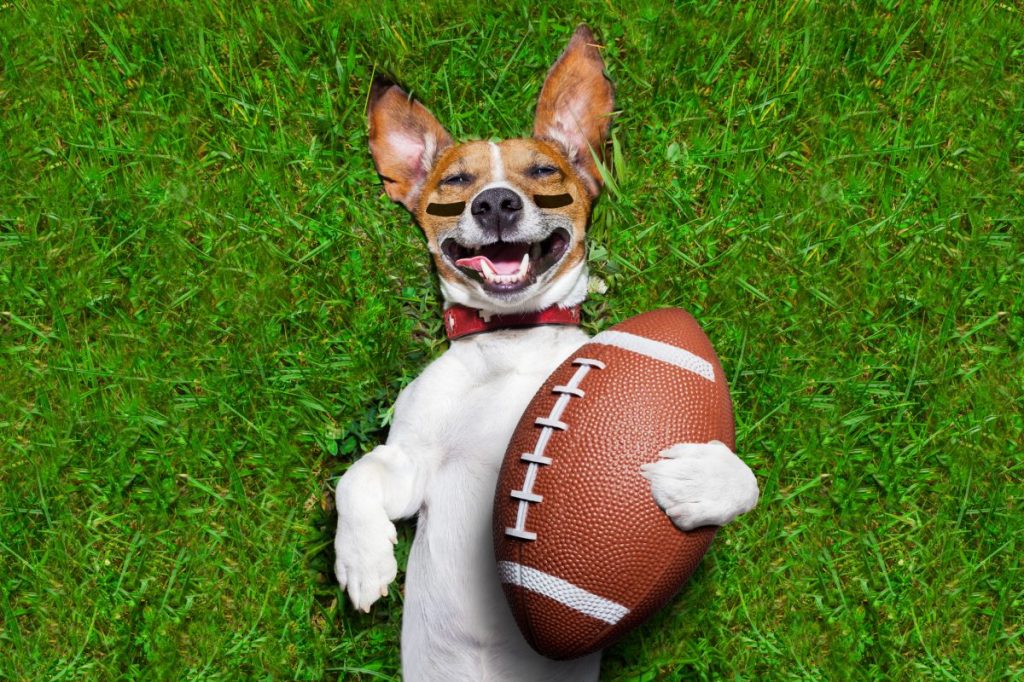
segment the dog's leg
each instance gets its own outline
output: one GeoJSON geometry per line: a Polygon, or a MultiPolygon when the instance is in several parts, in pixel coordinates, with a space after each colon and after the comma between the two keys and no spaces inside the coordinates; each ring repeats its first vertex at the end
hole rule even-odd
{"type": "Polygon", "coordinates": [[[737,516],[750,510],[756,505],[759,494],[756,480],[751,469],[724,444],[718,441],[706,443],[684,443],[675,445],[661,452],[659,461],[641,466],[641,474],[650,481],[652,493],[657,504],[665,511],[676,526],[685,531],[707,525],[724,526],[737,516]]]}
{"type": "Polygon", "coordinates": [[[426,474],[423,469],[427,457],[413,457],[403,447],[387,444],[377,447],[352,465],[339,481],[336,490],[336,504],[339,518],[335,542],[335,571],[341,587],[347,590],[353,605],[366,612],[378,598],[387,595],[387,586],[396,578],[397,568],[393,547],[397,540],[396,529],[392,521],[410,516],[417,512],[422,503],[426,474]]]}

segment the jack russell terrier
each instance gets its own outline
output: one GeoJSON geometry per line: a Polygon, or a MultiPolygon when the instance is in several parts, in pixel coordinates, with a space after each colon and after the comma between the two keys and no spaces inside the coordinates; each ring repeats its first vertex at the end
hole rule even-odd
{"type": "MultiPolygon", "coordinates": [[[[499,583],[491,536],[492,507],[499,468],[518,419],[549,373],[588,339],[578,326],[579,308],[588,291],[585,239],[591,206],[603,185],[599,165],[613,108],[613,90],[591,31],[581,24],[549,72],[539,97],[532,138],[456,143],[424,106],[393,83],[378,80],[372,87],[368,106],[370,150],[388,196],[408,209],[424,232],[439,276],[450,348],[402,391],[397,400],[387,441],[356,461],[337,482],[336,575],[355,607],[367,612],[397,575],[395,520],[417,516],[418,523],[407,566],[401,648],[405,680],[529,680],[533,682],[595,680],[599,675],[600,653],[569,661],[552,661],[534,652],[520,635],[499,583]]],[[[660,453],[662,459],[638,472],[648,479],[654,500],[680,529],[725,524],[755,506],[759,494],[753,472],[726,446],[717,442],[678,444],[660,453]]]]}

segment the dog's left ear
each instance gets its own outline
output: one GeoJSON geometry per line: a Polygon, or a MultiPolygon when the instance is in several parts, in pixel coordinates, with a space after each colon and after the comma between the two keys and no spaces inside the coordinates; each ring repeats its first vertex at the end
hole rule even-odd
{"type": "Polygon", "coordinates": [[[369,144],[376,167],[389,197],[414,212],[424,182],[432,166],[442,151],[452,145],[452,138],[427,109],[390,80],[377,78],[371,88],[368,111],[369,125],[369,144]]]}
{"type": "Polygon", "coordinates": [[[593,155],[602,161],[614,103],[614,95],[611,82],[605,75],[603,61],[597,48],[593,33],[582,23],[577,28],[564,52],[551,68],[541,91],[534,122],[534,136],[552,141],[562,149],[581,177],[591,197],[596,197],[604,182],[593,155]]]}

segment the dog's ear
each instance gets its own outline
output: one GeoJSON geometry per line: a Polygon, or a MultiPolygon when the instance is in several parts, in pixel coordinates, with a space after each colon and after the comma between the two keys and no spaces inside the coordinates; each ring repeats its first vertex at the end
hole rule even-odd
{"type": "Polygon", "coordinates": [[[604,65],[592,33],[586,25],[581,24],[575,31],[566,49],[549,71],[540,95],[534,125],[534,136],[549,140],[560,146],[579,173],[592,197],[599,193],[603,181],[591,151],[602,161],[614,102],[612,83],[604,74],[604,65]]]}
{"type": "Polygon", "coordinates": [[[451,137],[426,108],[389,79],[376,78],[371,88],[368,111],[369,125],[369,145],[374,162],[389,197],[413,212],[424,181],[439,154],[453,143],[451,137]]]}

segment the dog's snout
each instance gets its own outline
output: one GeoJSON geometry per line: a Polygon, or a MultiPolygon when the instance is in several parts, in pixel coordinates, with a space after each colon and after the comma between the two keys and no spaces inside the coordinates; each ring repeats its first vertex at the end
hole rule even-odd
{"type": "Polygon", "coordinates": [[[521,197],[513,190],[501,187],[495,187],[481,192],[472,202],[471,213],[484,231],[501,238],[502,233],[513,228],[519,220],[523,206],[521,197]]]}

